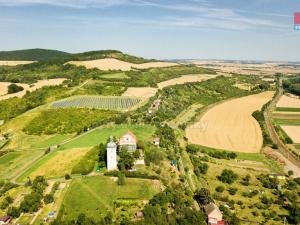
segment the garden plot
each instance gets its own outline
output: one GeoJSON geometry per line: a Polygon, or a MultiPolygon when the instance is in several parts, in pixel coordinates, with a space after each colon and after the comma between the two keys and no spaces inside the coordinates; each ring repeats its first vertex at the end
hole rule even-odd
{"type": "Polygon", "coordinates": [[[52,103],[51,107],[56,108],[66,108],[70,107],[79,108],[94,108],[98,109],[119,110],[131,110],[140,106],[142,102],[143,102],[141,98],[123,97],[118,97],[92,96],[77,96],[69,98],[56,102],[52,103]]]}

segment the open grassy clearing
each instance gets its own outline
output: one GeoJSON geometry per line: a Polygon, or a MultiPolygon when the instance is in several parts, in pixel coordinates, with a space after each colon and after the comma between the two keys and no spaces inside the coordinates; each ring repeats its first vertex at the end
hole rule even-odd
{"type": "MultiPolygon", "coordinates": [[[[136,179],[126,178],[126,184],[123,186],[119,186],[111,177],[102,177],[99,176],[95,177],[89,177],[77,179],[73,179],[73,180],[63,202],[60,213],[63,219],[69,220],[77,218],[78,215],[83,212],[88,216],[99,220],[106,215],[107,212],[113,212],[114,216],[120,216],[121,212],[119,208],[116,207],[116,202],[126,201],[128,203],[142,204],[144,200],[148,200],[155,194],[159,192],[159,186],[153,185],[151,180],[136,179]]],[[[133,216],[134,211],[127,210],[126,214],[133,216]]]]}
{"type": "Polygon", "coordinates": [[[151,141],[153,135],[155,131],[155,127],[154,126],[146,125],[127,125],[123,124],[125,125],[120,125],[106,126],[98,128],[90,132],[86,133],[71,141],[62,145],[61,148],[62,149],[78,148],[91,147],[95,146],[101,143],[106,143],[107,139],[112,135],[118,137],[118,138],[122,135],[129,131],[133,132],[137,137],[138,140],[151,141]]]}
{"type": "Polygon", "coordinates": [[[33,141],[30,147],[31,148],[46,148],[51,146],[58,145],[64,141],[73,137],[73,135],[63,134],[57,134],[53,135],[44,135],[42,140],[38,141],[33,141]]]}
{"type": "Polygon", "coordinates": [[[71,107],[80,108],[94,108],[98,109],[119,110],[131,110],[138,107],[142,102],[142,99],[138,98],[126,97],[115,97],[95,96],[76,96],[56,102],[52,103],[51,107],[56,108],[67,108],[71,107]]]}
{"type": "Polygon", "coordinates": [[[252,117],[252,113],[257,110],[258,110],[273,97],[274,93],[272,92],[265,92],[258,94],[244,97],[227,101],[208,110],[201,118],[198,122],[190,126],[186,130],[187,137],[191,143],[207,146],[213,148],[231,150],[241,152],[255,153],[260,151],[263,143],[262,133],[258,122],[252,117]]]}
{"type": "Polygon", "coordinates": [[[102,78],[113,79],[128,79],[129,77],[123,72],[119,73],[107,74],[105,74],[101,76],[102,78]]]}
{"type": "Polygon", "coordinates": [[[66,174],[70,174],[72,169],[75,164],[79,162],[79,161],[89,149],[85,148],[81,149],[77,149],[72,149],[65,151],[55,151],[50,153],[44,157],[23,173],[18,179],[19,181],[23,181],[29,177],[33,179],[37,176],[43,176],[46,178],[55,178],[62,177],[66,174]]]}
{"type": "Polygon", "coordinates": [[[10,152],[1,157],[0,158],[0,179],[10,179],[17,175],[23,171],[24,167],[29,166],[33,161],[39,157],[41,157],[44,153],[43,151],[33,150],[31,151],[24,151],[10,152]]]}
{"type": "MultiPolygon", "coordinates": [[[[249,168],[254,170],[258,170],[261,168],[263,168],[262,172],[263,171],[268,171],[274,173],[283,173],[283,167],[281,166],[275,161],[266,156],[265,154],[261,153],[254,153],[238,152],[234,152],[237,156],[236,160],[229,160],[231,161],[225,160],[219,160],[217,161],[221,161],[226,164],[228,163],[232,165],[235,165],[235,167],[249,168]]],[[[228,150],[209,148],[210,147],[201,146],[201,150],[206,154],[217,151],[226,151],[228,150]]]]}

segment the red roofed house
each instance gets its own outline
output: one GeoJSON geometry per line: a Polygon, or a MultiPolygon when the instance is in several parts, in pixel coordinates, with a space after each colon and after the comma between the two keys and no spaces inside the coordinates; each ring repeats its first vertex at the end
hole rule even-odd
{"type": "Polygon", "coordinates": [[[205,206],[205,211],[207,215],[208,219],[208,225],[226,225],[226,221],[223,220],[223,216],[221,211],[219,209],[217,205],[213,203],[211,203],[205,206]]]}
{"type": "Polygon", "coordinates": [[[137,148],[137,140],[136,136],[131,132],[129,131],[121,137],[119,141],[119,145],[121,148],[124,147],[129,151],[135,151],[137,148]]]}
{"type": "Polygon", "coordinates": [[[12,219],[13,218],[7,215],[6,216],[0,217],[0,225],[4,225],[9,224],[12,219]]]}

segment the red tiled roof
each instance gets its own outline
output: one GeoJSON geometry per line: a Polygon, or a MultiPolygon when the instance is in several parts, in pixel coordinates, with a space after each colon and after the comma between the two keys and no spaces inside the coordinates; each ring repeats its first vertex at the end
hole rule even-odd
{"type": "Polygon", "coordinates": [[[11,218],[11,217],[7,215],[6,216],[0,217],[0,221],[2,222],[6,222],[12,219],[11,218]]]}

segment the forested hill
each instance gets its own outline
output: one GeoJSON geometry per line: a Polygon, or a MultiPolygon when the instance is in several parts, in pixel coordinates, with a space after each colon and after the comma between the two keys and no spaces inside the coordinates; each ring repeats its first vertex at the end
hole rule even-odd
{"type": "Polygon", "coordinates": [[[142,63],[149,62],[155,60],[148,60],[143,58],[130,55],[121,52],[116,50],[108,50],[92,51],[80,53],[76,53],[74,54],[55,50],[39,49],[27,49],[29,50],[6,51],[0,51],[0,60],[24,61],[60,61],[64,62],[71,61],[78,61],[91,60],[109,58],[113,58],[128,62],[135,63],[142,63]]]}
{"type": "Polygon", "coordinates": [[[5,60],[10,61],[8,60],[19,61],[43,61],[54,60],[60,58],[66,58],[70,57],[70,54],[65,52],[55,50],[39,49],[28,49],[26,50],[6,51],[0,51],[0,60],[5,60]]]}

